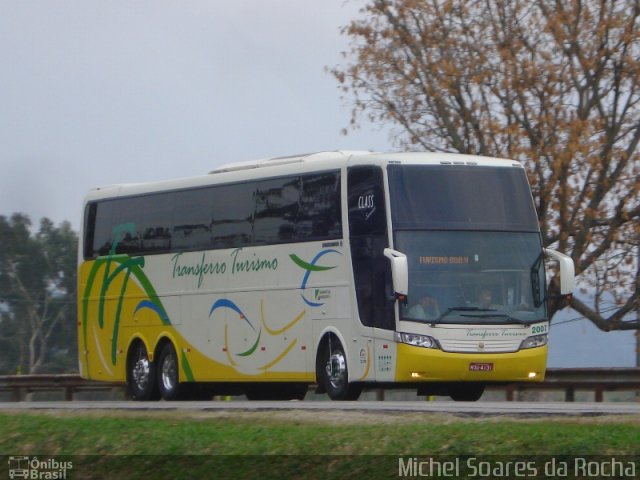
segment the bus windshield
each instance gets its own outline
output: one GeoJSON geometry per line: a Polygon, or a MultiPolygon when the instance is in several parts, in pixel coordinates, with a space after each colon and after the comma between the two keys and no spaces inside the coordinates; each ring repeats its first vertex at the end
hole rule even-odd
{"type": "Polygon", "coordinates": [[[393,226],[395,230],[478,230],[539,232],[539,226],[529,186],[524,169],[519,167],[458,166],[432,165],[390,165],[388,170],[393,226]]]}
{"type": "Polygon", "coordinates": [[[398,231],[396,235],[396,244],[399,250],[407,255],[409,264],[409,302],[401,307],[401,319],[431,323],[496,324],[532,323],[546,320],[544,296],[544,275],[540,239],[537,233],[441,231],[398,231]]]}
{"type": "Polygon", "coordinates": [[[546,320],[544,300],[545,281],[541,242],[535,210],[524,170],[517,167],[493,167],[466,165],[391,165],[388,170],[395,248],[407,255],[409,264],[409,303],[400,310],[400,319],[433,323],[494,324],[530,323],[546,320]]]}

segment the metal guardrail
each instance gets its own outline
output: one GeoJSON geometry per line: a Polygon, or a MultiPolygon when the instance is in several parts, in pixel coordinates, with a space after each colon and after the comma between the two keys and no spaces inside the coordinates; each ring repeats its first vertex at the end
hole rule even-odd
{"type": "Polygon", "coordinates": [[[514,400],[517,393],[529,390],[563,390],[565,394],[565,401],[570,402],[575,401],[575,391],[580,390],[593,391],[595,395],[594,400],[602,403],[604,391],[640,391],[640,368],[548,368],[546,373],[544,382],[536,383],[521,382],[505,385],[506,399],[510,401],[514,400]]]}
{"type": "MultiPolygon", "coordinates": [[[[640,391],[640,368],[552,368],[547,370],[544,382],[517,382],[494,386],[490,386],[491,390],[504,390],[506,400],[511,401],[517,400],[518,394],[525,391],[550,390],[562,390],[565,394],[565,401],[574,401],[576,390],[586,390],[595,392],[594,400],[602,403],[604,391],[640,391]]],[[[42,375],[16,375],[0,376],[0,392],[11,392],[14,401],[26,401],[28,393],[48,391],[64,391],[65,400],[72,401],[78,392],[97,391],[115,391],[125,399],[127,391],[122,383],[112,383],[82,379],[79,375],[71,374],[44,374],[42,375]]],[[[383,399],[383,394],[377,397],[383,399]]]]}
{"type": "Polygon", "coordinates": [[[64,391],[64,397],[66,401],[73,401],[76,393],[80,392],[95,391],[107,391],[120,390],[122,398],[126,398],[124,384],[89,380],[84,379],[76,374],[28,374],[26,375],[16,375],[0,376],[0,392],[11,392],[14,401],[26,401],[28,393],[54,391],[64,391]]]}

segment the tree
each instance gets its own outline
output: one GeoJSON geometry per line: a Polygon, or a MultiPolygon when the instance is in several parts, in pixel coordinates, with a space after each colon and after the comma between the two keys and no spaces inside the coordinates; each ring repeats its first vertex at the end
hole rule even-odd
{"type": "MultiPolygon", "coordinates": [[[[346,65],[331,69],[346,95],[353,98],[351,128],[357,128],[359,119],[393,123],[396,144],[401,148],[459,152],[517,159],[526,167],[534,196],[544,243],[572,256],[582,286],[596,292],[593,308],[574,296],[570,306],[603,330],[640,328],[639,320],[628,320],[628,314],[640,306],[640,270],[637,266],[640,231],[640,6],[639,0],[371,0],[361,11],[362,16],[342,29],[351,42],[349,51],[344,54],[346,65]],[[613,308],[605,299],[615,297],[613,308]]],[[[562,305],[551,300],[549,312],[553,315],[562,305]]],[[[555,277],[550,284],[551,293],[558,291],[555,277]]]]}
{"type": "Polygon", "coordinates": [[[31,223],[27,215],[15,214],[9,219],[0,215],[0,317],[0,341],[1,345],[0,370],[6,373],[38,373],[46,371],[68,371],[75,368],[77,361],[75,334],[76,257],[77,245],[77,236],[67,221],[56,227],[46,218],[41,220],[39,229],[34,236],[31,232],[31,223]]]}

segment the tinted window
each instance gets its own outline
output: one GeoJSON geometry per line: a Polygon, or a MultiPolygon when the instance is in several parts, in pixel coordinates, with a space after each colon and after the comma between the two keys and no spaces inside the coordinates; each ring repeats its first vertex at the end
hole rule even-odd
{"type": "Polygon", "coordinates": [[[300,177],[287,177],[262,181],[258,183],[255,195],[254,240],[256,244],[268,244],[294,241],[300,203],[300,177]]]}
{"type": "Polygon", "coordinates": [[[338,172],[303,175],[301,180],[302,188],[302,194],[300,200],[300,210],[297,223],[296,236],[299,241],[317,240],[340,237],[342,234],[340,177],[338,172]]]}
{"type": "Polygon", "coordinates": [[[180,251],[225,248],[340,238],[342,234],[340,191],[340,175],[338,171],[284,177],[180,191],[176,191],[100,201],[88,205],[85,214],[85,257],[89,258],[110,253],[115,242],[115,253],[137,255],[180,251]]]}
{"type": "Polygon", "coordinates": [[[393,302],[389,301],[391,294],[391,279],[389,261],[384,256],[384,250],[388,245],[388,236],[386,228],[386,215],[382,169],[375,167],[353,167],[348,170],[348,189],[350,240],[356,295],[360,320],[364,325],[387,329],[393,329],[395,325],[393,302]]]}
{"type": "MultiPolygon", "coordinates": [[[[89,228],[88,231],[93,230],[91,256],[106,255],[110,252],[113,243],[114,233],[113,229],[116,216],[116,201],[105,201],[90,206],[90,210],[95,210],[95,226],[93,229],[89,228]]],[[[88,242],[90,235],[87,235],[88,242]]]]}
{"type": "Polygon", "coordinates": [[[348,172],[349,192],[348,196],[349,208],[349,226],[351,235],[363,235],[386,233],[386,216],[382,175],[382,169],[375,167],[352,167],[348,172]]]}
{"type": "Polygon", "coordinates": [[[432,229],[519,231],[538,232],[538,223],[526,175],[523,169],[512,167],[445,166],[391,165],[388,169],[393,225],[395,229],[432,229]]]}
{"type": "Polygon", "coordinates": [[[219,186],[213,188],[213,243],[212,248],[227,248],[247,246],[253,243],[253,217],[255,205],[255,183],[241,183],[230,185],[219,186]]]}
{"type": "Polygon", "coordinates": [[[211,248],[212,240],[213,210],[214,197],[212,188],[175,192],[172,196],[174,200],[172,207],[173,216],[171,238],[171,251],[182,251],[211,248]]]}
{"type": "Polygon", "coordinates": [[[158,253],[170,251],[172,242],[172,213],[177,194],[173,192],[167,195],[159,194],[134,198],[130,206],[132,210],[130,214],[133,221],[133,228],[125,231],[123,238],[118,245],[116,252],[132,254],[142,251],[149,253],[158,253]]]}
{"type": "Polygon", "coordinates": [[[395,236],[396,248],[407,255],[409,271],[409,283],[408,308],[400,307],[400,317],[421,321],[433,321],[442,315],[438,320],[444,323],[463,323],[489,324],[512,323],[514,319],[524,321],[544,320],[546,314],[542,294],[545,290],[545,279],[540,235],[536,233],[518,232],[424,231],[398,231],[395,236]],[[429,303],[418,307],[425,298],[429,299],[429,303]]]}
{"type": "Polygon", "coordinates": [[[84,231],[83,248],[83,253],[85,258],[94,257],[95,223],[98,205],[95,203],[91,203],[86,206],[84,214],[84,223],[85,227],[84,231]]]}

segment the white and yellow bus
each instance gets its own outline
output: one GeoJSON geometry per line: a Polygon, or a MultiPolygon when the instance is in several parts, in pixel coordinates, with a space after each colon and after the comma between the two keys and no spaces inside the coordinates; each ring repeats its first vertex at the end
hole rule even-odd
{"type": "MultiPolygon", "coordinates": [[[[86,379],[126,382],[133,400],[193,398],[202,392],[245,393],[249,399],[302,398],[312,383],[335,400],[357,399],[363,387],[416,387],[421,394],[446,394],[457,400],[478,400],[486,385],[512,381],[542,381],[545,375],[549,321],[545,308],[546,291],[543,247],[531,193],[523,166],[511,160],[437,153],[327,152],[223,166],[205,176],[154,183],[110,186],[92,190],[86,198],[79,254],[78,332],[80,373],[86,379]]],[[[573,262],[559,252],[545,251],[559,262],[562,293],[569,294],[573,287],[573,262]]]]}

